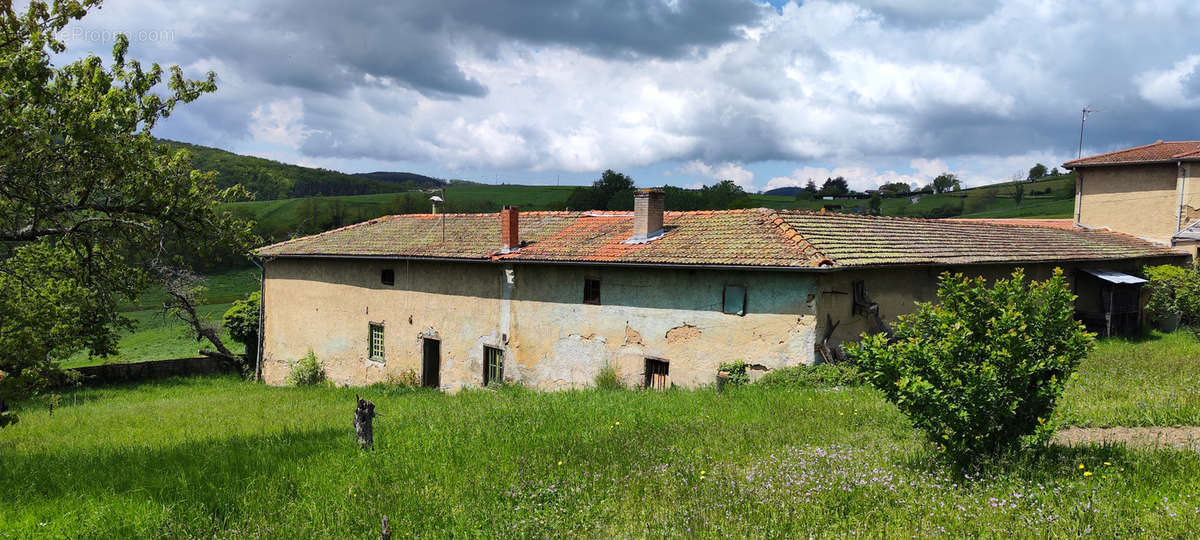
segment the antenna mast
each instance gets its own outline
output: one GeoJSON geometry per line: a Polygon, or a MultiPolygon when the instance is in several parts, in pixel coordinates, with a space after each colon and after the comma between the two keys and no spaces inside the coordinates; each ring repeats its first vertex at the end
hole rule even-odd
{"type": "Polygon", "coordinates": [[[1092,110],[1085,106],[1081,112],[1081,123],[1079,139],[1079,145],[1077,155],[1077,159],[1081,158],[1083,136],[1084,132],[1084,124],[1089,113],[1095,112],[1097,111],[1092,110]]]}

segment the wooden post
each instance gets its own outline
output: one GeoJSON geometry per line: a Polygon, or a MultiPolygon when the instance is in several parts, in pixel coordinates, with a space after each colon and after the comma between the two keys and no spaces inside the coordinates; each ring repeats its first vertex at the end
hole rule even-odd
{"type": "Polygon", "coordinates": [[[375,407],[373,403],[356,396],[357,404],[354,416],[354,424],[359,444],[361,449],[374,449],[373,438],[373,427],[372,423],[375,416],[375,407]]]}
{"type": "Polygon", "coordinates": [[[381,526],[381,533],[380,540],[391,540],[391,536],[392,532],[391,530],[389,521],[387,516],[383,516],[381,526]]]}

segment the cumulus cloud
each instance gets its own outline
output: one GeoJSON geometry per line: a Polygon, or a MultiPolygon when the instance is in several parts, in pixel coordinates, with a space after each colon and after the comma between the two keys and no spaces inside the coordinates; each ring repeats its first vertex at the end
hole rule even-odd
{"type": "Polygon", "coordinates": [[[260,105],[251,113],[250,134],[257,140],[273,143],[292,148],[299,148],[303,142],[312,132],[303,126],[303,103],[299,98],[294,97],[286,100],[276,100],[264,105],[260,105]]]}
{"type": "MultiPolygon", "coordinates": [[[[193,77],[216,69],[221,91],[181,109],[159,128],[163,136],[229,147],[267,143],[293,148],[298,159],[422,163],[444,170],[530,171],[575,173],[656,166],[706,180],[728,177],[746,186],[808,180],[779,170],[807,168],[852,171],[860,188],[888,181],[925,181],[945,169],[977,182],[1010,178],[1016,160],[1036,156],[1049,166],[1075,156],[1079,109],[1086,104],[1102,111],[1088,120],[1086,149],[1101,151],[1160,139],[1195,138],[1194,120],[1179,112],[1200,106],[1200,56],[1195,55],[1192,27],[1200,17],[1200,3],[1168,0],[1159,3],[1111,2],[1100,8],[1082,3],[1011,0],[963,3],[887,0],[816,0],[773,7],[748,0],[672,0],[607,3],[579,0],[409,2],[347,5],[309,0],[228,0],[167,6],[155,0],[133,0],[107,5],[78,24],[99,28],[172,30],[173,40],[134,42],[134,57],[185,66],[193,77]]],[[[74,41],[68,55],[111,45],[74,41]]]]}
{"type": "Polygon", "coordinates": [[[1137,77],[1141,96],[1155,105],[1169,109],[1193,109],[1200,108],[1200,55],[1190,55],[1175,63],[1170,69],[1149,71],[1137,77]]]}
{"type": "Polygon", "coordinates": [[[700,177],[707,180],[718,181],[729,180],[744,188],[750,188],[753,184],[755,174],[737,164],[728,162],[710,165],[698,160],[692,160],[667,173],[696,177],[700,177]]]}

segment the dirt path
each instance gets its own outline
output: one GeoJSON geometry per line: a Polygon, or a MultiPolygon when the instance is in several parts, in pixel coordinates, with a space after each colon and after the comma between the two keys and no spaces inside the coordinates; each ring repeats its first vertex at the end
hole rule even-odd
{"type": "Polygon", "coordinates": [[[1073,445],[1092,443],[1122,443],[1149,448],[1171,448],[1188,449],[1200,451],[1200,426],[1185,426],[1183,427],[1122,427],[1100,428],[1081,428],[1075,427],[1060,431],[1055,436],[1053,441],[1060,444],[1073,445]]]}

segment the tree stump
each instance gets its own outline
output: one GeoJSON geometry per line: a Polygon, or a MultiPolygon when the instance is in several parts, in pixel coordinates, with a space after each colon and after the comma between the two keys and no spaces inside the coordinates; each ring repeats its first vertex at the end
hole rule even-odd
{"type": "Polygon", "coordinates": [[[373,438],[373,419],[375,416],[375,405],[371,402],[363,399],[356,395],[357,403],[354,415],[354,424],[359,444],[361,449],[374,449],[373,438]]]}

